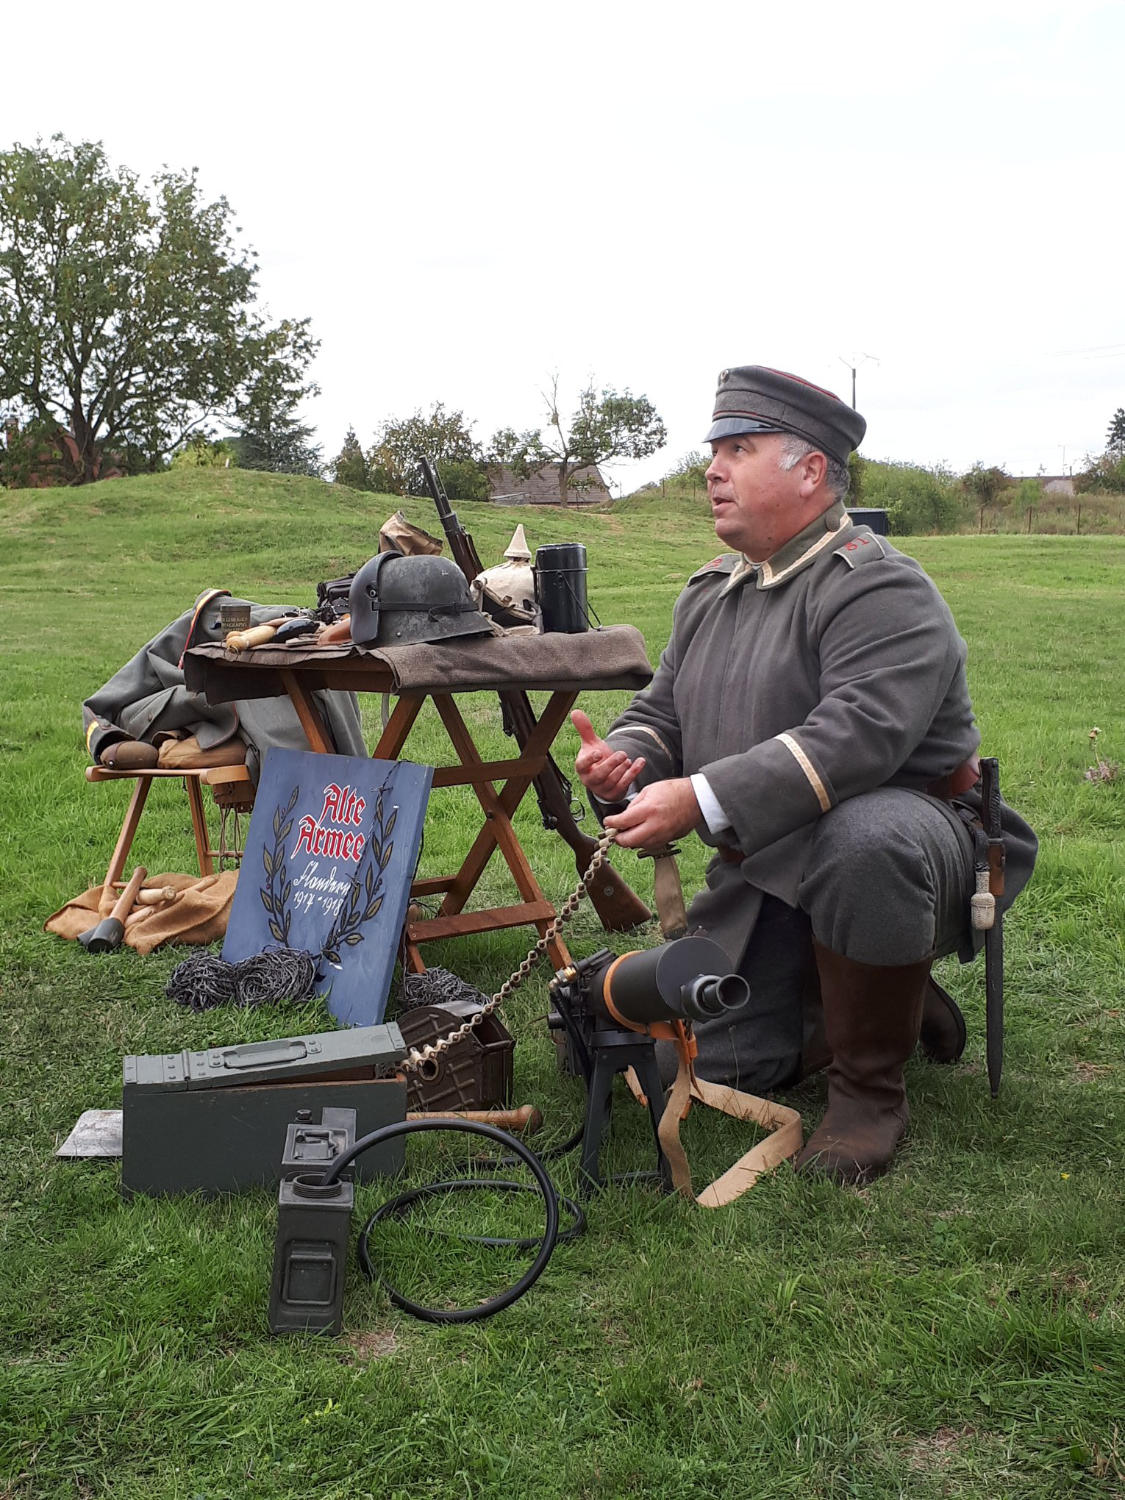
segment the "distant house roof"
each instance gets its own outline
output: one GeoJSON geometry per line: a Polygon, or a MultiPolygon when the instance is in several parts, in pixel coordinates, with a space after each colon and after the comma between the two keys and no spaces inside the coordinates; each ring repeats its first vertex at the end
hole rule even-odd
{"type": "MultiPolygon", "coordinates": [[[[487,469],[491,498],[495,503],[506,505],[559,504],[559,463],[551,463],[521,479],[506,465],[492,464],[487,469]]],[[[612,498],[598,467],[592,465],[575,471],[568,486],[567,502],[574,505],[604,503],[612,498]]]]}

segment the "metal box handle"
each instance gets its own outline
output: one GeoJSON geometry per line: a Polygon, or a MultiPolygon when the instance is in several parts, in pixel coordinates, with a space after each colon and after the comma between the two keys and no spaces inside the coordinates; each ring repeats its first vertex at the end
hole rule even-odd
{"type": "Polygon", "coordinates": [[[288,1064],[300,1061],[320,1049],[315,1043],[311,1045],[300,1039],[291,1039],[284,1041],[268,1041],[241,1045],[212,1052],[208,1057],[209,1067],[235,1070],[263,1066],[288,1064]]]}

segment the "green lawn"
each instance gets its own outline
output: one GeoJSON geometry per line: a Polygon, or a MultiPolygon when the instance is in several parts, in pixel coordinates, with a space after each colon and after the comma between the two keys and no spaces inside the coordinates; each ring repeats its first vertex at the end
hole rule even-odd
{"type": "MultiPolygon", "coordinates": [[[[913,1129],[895,1172],[863,1191],[842,1191],[782,1170],[728,1209],[710,1213],[640,1188],[611,1188],[591,1203],[586,1236],[559,1247],[541,1282],[512,1309],[476,1327],[434,1329],[395,1312],[352,1265],[341,1340],[270,1339],[264,1325],[276,1209],[266,1192],[216,1201],[121,1201],[116,1163],[60,1162],[52,1152],[82,1109],[119,1104],[121,1056],[269,1037],[328,1025],[321,1010],[184,1013],[162,991],[183,950],[95,958],[40,931],[46,914],[101,876],[121,815],[125,789],[84,783],[80,701],[208,585],[299,605],[375,551],[379,525],[399,502],[278,476],[219,471],[105,482],[87,489],[0,493],[0,755],[5,799],[0,835],[2,1042],[0,1497],[35,1497],[510,1497],[1125,1496],[1122,1146],[1125,1141],[1125,779],[1085,780],[1095,754],[1124,764],[1125,537],[921,537],[904,543],[938,581],[970,645],[970,676],[987,752],[999,755],[1005,792],[1041,834],[1040,869],[1007,924],[1009,1040],[1003,1094],[992,1102],[983,1073],[983,970],[943,963],[941,976],[969,1015],[970,1047],[957,1067],[910,1066],[913,1129]]],[[[717,550],[698,504],[636,498],[603,515],[460,509],[486,562],[497,561],[520,518],[533,545],[580,538],[588,545],[590,598],[603,623],[637,623],[655,660],[685,575],[717,550]]],[[[538,973],[511,1005],[518,1098],[544,1108],[548,1140],[563,1140],[581,1118],[581,1086],[557,1075],[545,1029],[545,974],[538,973]]],[[[399,1231],[390,1251],[416,1295],[486,1296],[513,1263],[399,1231]]],[[[191,869],[190,823],[178,788],[157,787],[136,850],[153,871],[191,869]]],[[[431,955],[489,992],[519,963],[530,937],[519,931],[444,946],[431,955]]],[[[741,1128],[697,1112],[684,1134],[700,1183],[746,1149],[741,1128]]],[[[560,901],[574,883],[570,851],[540,828],[532,800],[517,820],[541,884],[560,901]]],[[[446,867],[473,815],[464,792],[439,792],[426,829],[425,872],[446,867]]],[[[642,1112],[622,1100],[615,1115],[614,1168],[649,1165],[642,1112]]],[[[470,705],[483,753],[506,749],[491,702],[470,705]]],[[[603,945],[601,926],[583,908],[569,940],[578,955],[603,945]]],[[[819,1079],[785,1096],[814,1124],[825,1099],[819,1079]]],[[[491,1222],[535,1223],[533,1208],[484,1204],[491,1222]]],[[[439,1149],[410,1149],[411,1177],[435,1176],[439,1149]]],[[[641,894],[651,893],[651,864],[615,856],[641,894]]],[[[681,863],[688,887],[701,879],[702,850],[688,841],[681,863]]],[[[591,695],[585,707],[604,726],[621,695],[591,695]]],[[[407,501],[409,519],[436,530],[429,506],[407,501]]],[[[358,1195],[369,1213],[387,1192],[373,1184],[358,1195]]],[[[509,893],[490,868],[484,899],[509,893]]],[[[431,719],[420,749],[440,743],[431,719]]]]}

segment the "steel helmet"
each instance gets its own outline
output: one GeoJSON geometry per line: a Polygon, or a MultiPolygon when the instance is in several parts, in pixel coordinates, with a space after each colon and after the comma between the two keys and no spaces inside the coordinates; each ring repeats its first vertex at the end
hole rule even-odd
{"type": "Polygon", "coordinates": [[[349,593],[352,640],[359,645],[393,646],[439,641],[444,639],[494,633],[492,624],[472,603],[465,578],[457,565],[445,558],[433,556],[403,556],[393,553],[381,553],[370,559],[355,573],[349,593]]]}

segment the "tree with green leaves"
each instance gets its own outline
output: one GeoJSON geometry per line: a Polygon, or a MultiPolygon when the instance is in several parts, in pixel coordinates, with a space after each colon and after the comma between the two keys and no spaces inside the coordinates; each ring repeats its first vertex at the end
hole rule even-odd
{"type": "Polygon", "coordinates": [[[163,170],[146,190],[130,170],[112,168],[100,143],[52,141],[0,153],[0,401],[19,421],[55,436],[61,453],[65,433],[74,439],[71,483],[96,479],[103,453],[127,454],[130,468],[156,467],[205,422],[245,414],[257,381],[281,372],[296,387],[316,346],[305,320],[271,329],[255,302],[257,267],[252,252],[237,244],[231,209],[224,198],[206,202],[194,172],[163,170]]]}
{"type": "Polygon", "coordinates": [[[342,448],[328,465],[334,482],[361,491],[370,491],[373,487],[370,481],[367,459],[353,427],[349,427],[342,448]]]}
{"type": "Polygon", "coordinates": [[[212,468],[239,468],[237,449],[229,438],[220,437],[205,429],[198,429],[191,436],[174,454],[170,463],[171,469],[212,468]]]}
{"type": "Polygon", "coordinates": [[[1106,446],[1106,454],[1115,459],[1125,458],[1125,408],[1119,407],[1112,417],[1107,431],[1106,446]]]}
{"type": "Polygon", "coordinates": [[[570,495],[582,485],[582,471],[620,459],[641,459],[659,450],[667,440],[665,426],[647,397],[605,388],[598,392],[592,380],[579,394],[578,405],[568,422],[560,414],[558,374],[554,374],[549,392],[543,392],[548,416],[543,427],[519,433],[510,428],[497,431],[490,444],[490,459],[509,465],[520,478],[554,463],[557,467],[560,503],[566,504],[570,495]]]}
{"type": "Polygon", "coordinates": [[[433,462],[450,498],[454,500],[487,499],[489,491],[480,447],[472,435],[472,422],[466,422],[462,411],[447,411],[442,402],[435,402],[428,413],[417,410],[405,419],[390,418],[383,423],[367,456],[368,470],[373,488],[393,494],[422,495],[426,493],[420,472],[420,459],[425,456],[433,462]]]}
{"type": "Polygon", "coordinates": [[[985,466],[978,460],[961,478],[961,484],[965,493],[972,498],[978,509],[980,527],[983,531],[984,518],[987,508],[994,503],[1000,494],[1011,482],[1010,476],[1001,466],[985,466]]]}
{"type": "Polygon", "coordinates": [[[302,373],[317,348],[305,322],[285,321],[255,339],[251,360],[255,371],[244,394],[236,400],[233,419],[235,444],[240,467],[295,474],[318,476],[323,468],[320,446],[312,443],[313,429],[298,419],[298,407],[304,398],[320,393],[316,384],[302,382],[302,373]]]}

